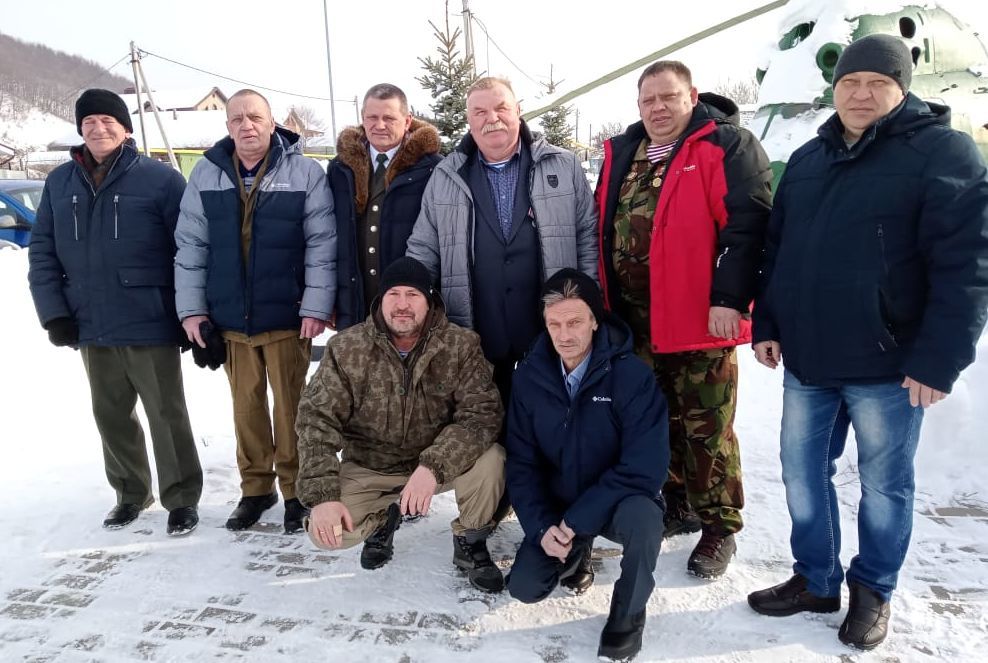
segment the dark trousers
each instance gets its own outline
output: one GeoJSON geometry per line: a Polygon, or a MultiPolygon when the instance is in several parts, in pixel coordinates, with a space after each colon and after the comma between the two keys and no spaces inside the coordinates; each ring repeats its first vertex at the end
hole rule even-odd
{"type": "MultiPolygon", "coordinates": [[[[609,523],[599,534],[623,547],[620,578],[615,582],[611,603],[611,614],[618,619],[644,611],[655,584],[653,575],[662,539],[663,509],[654,499],[638,495],[626,498],[618,504],[609,523]]],[[[539,544],[526,539],[520,547],[507,580],[507,587],[512,597],[524,603],[535,603],[544,599],[556,588],[561,571],[569,565],[547,555],[539,544]]]]}
{"type": "Polygon", "coordinates": [[[196,505],[201,495],[203,479],[186,406],[178,348],[174,346],[81,347],[81,354],[90,385],[94,418],[101,437],[107,478],[117,497],[117,503],[147,504],[153,499],[150,470],[144,434],[136,413],[136,403],[139,396],[148,420],[157,471],[161,504],[167,509],[196,505]]]}

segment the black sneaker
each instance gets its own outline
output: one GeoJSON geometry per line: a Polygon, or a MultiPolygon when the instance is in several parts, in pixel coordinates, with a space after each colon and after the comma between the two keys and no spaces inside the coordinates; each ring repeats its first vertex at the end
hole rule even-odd
{"type": "Polygon", "coordinates": [[[465,572],[471,585],[477,589],[485,592],[496,593],[501,592],[505,585],[503,574],[493,562],[486,544],[487,537],[490,532],[490,527],[482,531],[470,531],[460,536],[454,535],[454,547],[453,564],[465,572]]]}
{"type": "Polygon", "coordinates": [[[263,512],[278,502],[277,494],[273,493],[267,495],[242,497],[237,506],[231,514],[225,525],[228,530],[237,531],[248,529],[258,521],[263,512]]]}
{"type": "Polygon", "coordinates": [[[401,523],[401,515],[398,503],[391,503],[387,508],[385,522],[381,525],[365,540],[360,559],[361,567],[367,570],[373,570],[383,566],[393,557],[393,541],[394,535],[401,523]]]}
{"type": "Polygon", "coordinates": [[[807,590],[807,578],[795,573],[791,578],[783,583],[758,591],[750,593],[747,600],[752,609],[763,615],[780,617],[793,615],[801,612],[828,613],[837,612],[840,608],[841,600],[839,595],[834,597],[821,597],[813,594],[807,590]]]}
{"type": "Polygon", "coordinates": [[[119,529],[124,527],[132,522],[137,518],[141,511],[152,505],[154,500],[150,499],[143,505],[132,503],[123,503],[115,505],[107,514],[102,524],[103,528],[108,529],[119,529]]]}
{"type": "Polygon", "coordinates": [[[687,568],[688,572],[696,576],[707,579],[714,579],[723,575],[736,551],[736,544],[733,534],[723,534],[705,531],[690,556],[687,568]]]}
{"type": "Polygon", "coordinates": [[[193,506],[179,507],[170,511],[168,517],[166,533],[170,536],[182,536],[190,533],[197,527],[199,520],[197,508],[194,504],[193,506]]]}
{"type": "Polygon", "coordinates": [[[612,603],[611,613],[601,634],[597,653],[598,657],[614,661],[631,661],[640,651],[642,643],[642,636],[646,619],[646,614],[644,610],[639,614],[620,618],[616,617],[612,603]]]}
{"type": "Polygon", "coordinates": [[[838,636],[841,642],[848,646],[867,651],[875,648],[886,639],[890,614],[890,603],[885,601],[878,593],[869,588],[854,582],[849,582],[849,604],[848,613],[838,632],[838,636]]]}
{"type": "Polygon", "coordinates": [[[285,501],[284,526],[285,534],[293,534],[303,531],[303,521],[304,517],[309,515],[309,509],[302,505],[298,498],[293,498],[285,501]]]}
{"type": "Polygon", "coordinates": [[[701,530],[702,522],[699,516],[692,508],[686,498],[669,498],[667,502],[667,510],[664,515],[664,530],[663,535],[664,539],[684,534],[694,533],[701,530]]]}
{"type": "Polygon", "coordinates": [[[586,542],[581,544],[572,551],[565,567],[560,573],[559,582],[562,587],[575,595],[580,595],[591,587],[595,579],[595,575],[592,564],[592,552],[593,538],[589,538],[586,542]]]}

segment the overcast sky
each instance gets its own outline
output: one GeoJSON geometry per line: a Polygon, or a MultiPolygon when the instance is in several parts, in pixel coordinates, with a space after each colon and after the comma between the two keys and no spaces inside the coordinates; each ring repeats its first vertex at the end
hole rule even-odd
{"type": "MultiPolygon", "coordinates": [[[[322,0],[173,0],[157,3],[116,0],[3,0],[0,32],[86,57],[108,67],[127,54],[131,39],[142,49],[197,67],[262,86],[320,97],[329,97],[322,0]]],[[[525,0],[470,0],[470,8],[487,29],[489,37],[475,24],[474,35],[478,69],[512,79],[524,110],[540,107],[538,81],[547,81],[550,65],[562,91],[568,91],[676,41],[740,13],[764,5],[768,0],[653,1],[606,0],[588,5],[573,2],[525,0]]],[[[423,72],[418,58],[434,54],[437,45],[428,21],[443,26],[444,0],[329,0],[329,27],[338,130],[357,121],[352,99],[377,82],[391,82],[403,87],[416,109],[426,110],[431,98],[414,79],[423,72]]],[[[724,80],[751,78],[765,48],[778,39],[783,8],[674,54],[694,69],[695,82],[703,91],[724,80]]],[[[574,101],[580,112],[580,140],[586,143],[590,123],[636,121],[636,71],[574,101]]],[[[201,74],[154,57],[147,57],[142,64],[153,89],[218,86],[229,95],[244,85],[201,74]]],[[[323,102],[270,94],[277,115],[294,102],[312,106],[329,121],[329,106],[323,102]]],[[[462,28],[462,0],[450,0],[451,25],[462,28]]],[[[130,78],[130,65],[124,61],[112,70],[130,78]]],[[[975,10],[975,18],[988,18],[986,9],[975,10]]]]}

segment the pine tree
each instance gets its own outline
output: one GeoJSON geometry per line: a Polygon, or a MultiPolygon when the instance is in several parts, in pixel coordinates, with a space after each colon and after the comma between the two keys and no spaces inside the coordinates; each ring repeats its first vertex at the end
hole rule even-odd
{"type": "Polygon", "coordinates": [[[429,107],[433,115],[431,121],[438,129],[442,143],[442,153],[447,154],[455,148],[467,130],[466,103],[467,91],[475,80],[472,57],[461,57],[456,44],[462,31],[458,28],[450,32],[448,4],[447,0],[446,9],[445,30],[441,31],[433,22],[429,22],[440,45],[435,49],[440,56],[435,59],[431,57],[419,58],[426,73],[416,79],[424,89],[429,90],[434,101],[429,107]]]}
{"type": "MultiPolygon", "coordinates": [[[[560,105],[542,114],[540,118],[541,127],[546,141],[553,145],[570,150],[574,148],[573,132],[574,127],[568,124],[568,119],[572,109],[568,106],[560,105]]],[[[552,68],[550,65],[550,73],[549,82],[541,84],[546,88],[546,94],[551,95],[562,81],[557,82],[553,80],[552,68]]]]}

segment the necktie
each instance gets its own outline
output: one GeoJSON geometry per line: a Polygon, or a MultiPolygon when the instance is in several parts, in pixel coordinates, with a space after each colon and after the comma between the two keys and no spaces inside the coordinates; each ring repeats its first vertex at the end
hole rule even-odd
{"type": "Polygon", "coordinates": [[[388,160],[387,154],[383,153],[379,153],[376,158],[377,166],[374,172],[373,176],[376,184],[383,184],[386,171],[386,163],[388,160]]]}

